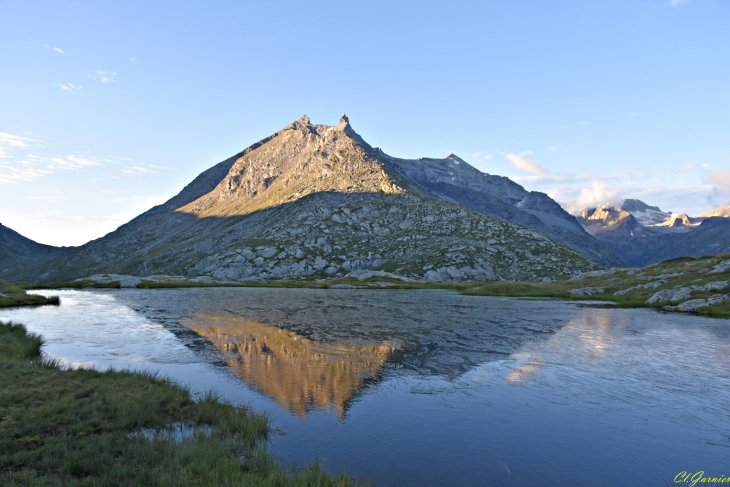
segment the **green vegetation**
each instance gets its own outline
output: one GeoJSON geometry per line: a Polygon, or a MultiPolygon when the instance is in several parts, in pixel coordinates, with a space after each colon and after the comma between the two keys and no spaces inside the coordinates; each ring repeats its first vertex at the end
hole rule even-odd
{"type": "Polygon", "coordinates": [[[35,295],[28,295],[23,287],[10,284],[4,281],[0,280],[0,308],[21,306],[44,305],[48,304],[59,305],[59,297],[47,297],[35,295]]]}
{"type": "Polygon", "coordinates": [[[352,481],[344,472],[333,478],[315,463],[296,472],[279,465],[264,447],[269,425],[267,417],[244,407],[235,407],[211,393],[195,398],[188,389],[153,374],[121,371],[68,370],[43,357],[40,351],[43,343],[39,336],[29,333],[20,325],[0,323],[0,484],[4,486],[76,486],[158,485],[245,486],[352,486],[352,481]],[[186,425],[194,431],[188,437],[176,439],[169,431],[170,425],[186,425]]]}
{"type": "MultiPolygon", "coordinates": [[[[588,277],[546,283],[522,282],[495,282],[479,283],[463,291],[465,294],[491,296],[534,297],[557,298],[575,300],[605,301],[616,307],[633,308],[643,307],[660,309],[670,304],[676,305],[677,302],[670,303],[666,301],[648,304],[647,300],[660,291],[691,286],[701,286],[713,282],[730,280],[730,270],[718,273],[707,273],[717,264],[730,258],[730,254],[717,256],[676,258],[643,268],[622,270],[609,275],[588,277]],[[567,291],[587,287],[603,288],[604,292],[590,295],[574,295],[567,291]],[[665,282],[660,286],[648,288],[639,288],[635,286],[659,281],[661,276],[679,274],[661,279],[665,282]],[[622,296],[614,293],[635,287],[622,296]]],[[[698,308],[693,312],[699,315],[722,318],[730,318],[730,298],[715,305],[698,308]]],[[[692,292],[691,296],[683,300],[704,298],[729,292],[730,286],[721,290],[697,290],[692,292]]]]}

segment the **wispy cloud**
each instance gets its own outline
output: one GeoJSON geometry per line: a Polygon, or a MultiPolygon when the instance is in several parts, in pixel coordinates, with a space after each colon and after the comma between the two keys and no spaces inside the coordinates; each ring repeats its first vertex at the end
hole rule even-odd
{"type": "Polygon", "coordinates": [[[633,117],[637,117],[643,115],[643,112],[635,111],[636,112],[631,112],[631,116],[633,117]]]}
{"type": "Polygon", "coordinates": [[[495,156],[492,154],[488,154],[487,151],[478,151],[480,152],[476,152],[472,153],[472,157],[475,161],[480,162],[484,162],[493,158],[495,156]]]}
{"type": "Polygon", "coordinates": [[[549,172],[536,162],[525,158],[524,156],[533,154],[533,151],[525,151],[518,154],[505,153],[504,156],[516,169],[535,174],[546,174],[549,172]]]}
{"type": "Polygon", "coordinates": [[[110,161],[85,155],[73,154],[51,157],[37,155],[28,153],[33,147],[33,143],[41,142],[37,140],[4,133],[0,133],[0,184],[9,184],[34,181],[43,177],[67,171],[74,171],[96,166],[101,166],[105,163],[110,161]]]}
{"type": "Polygon", "coordinates": [[[0,158],[8,158],[12,157],[11,152],[16,149],[21,149],[28,148],[30,142],[40,142],[40,141],[33,139],[0,132],[0,158]]]}
{"type": "Polygon", "coordinates": [[[135,62],[139,62],[139,60],[130,57],[129,60],[130,61],[135,62]]]}
{"type": "Polygon", "coordinates": [[[64,84],[60,83],[56,86],[59,86],[62,90],[70,92],[75,92],[80,90],[83,88],[80,86],[76,86],[70,83],[64,84]]]}
{"type": "Polygon", "coordinates": [[[62,54],[64,54],[64,51],[57,47],[54,47],[52,50],[62,54]]]}
{"type": "Polygon", "coordinates": [[[150,169],[145,168],[138,165],[136,166],[131,166],[121,170],[122,173],[132,176],[140,176],[146,173],[157,173],[157,171],[150,169]]]}
{"type": "Polygon", "coordinates": [[[677,7],[688,2],[688,0],[669,0],[666,4],[673,7],[677,7]]]}
{"type": "Polygon", "coordinates": [[[590,122],[588,121],[583,121],[579,122],[579,125],[590,125],[590,122]]]}
{"type": "Polygon", "coordinates": [[[103,83],[115,82],[116,73],[107,71],[100,70],[96,70],[93,75],[90,75],[90,77],[103,83]]]}

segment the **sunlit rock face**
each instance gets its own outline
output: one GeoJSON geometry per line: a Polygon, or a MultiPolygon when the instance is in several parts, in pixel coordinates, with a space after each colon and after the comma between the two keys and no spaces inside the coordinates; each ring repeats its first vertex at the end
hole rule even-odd
{"type": "Polygon", "coordinates": [[[16,269],[15,280],[56,281],[81,278],[96,274],[207,276],[230,279],[328,278],[344,276],[355,270],[380,270],[418,279],[457,282],[471,280],[534,280],[564,278],[599,267],[592,262],[612,263],[608,251],[582,229],[576,220],[545,195],[530,193],[508,179],[482,173],[454,155],[441,159],[404,160],[395,158],[373,148],[356,133],[345,115],[336,126],[314,125],[306,116],[202,173],[175,197],[143,214],[109,234],[59,258],[31,268],[16,269]]]}
{"type": "Polygon", "coordinates": [[[333,410],[343,419],[349,404],[367,382],[376,378],[381,371],[388,357],[398,346],[394,343],[384,343],[372,345],[356,345],[345,343],[325,343],[312,341],[293,332],[241,318],[226,318],[211,316],[196,316],[182,321],[183,325],[209,340],[224,357],[233,374],[249,386],[258,390],[302,418],[314,410],[333,410]]]}

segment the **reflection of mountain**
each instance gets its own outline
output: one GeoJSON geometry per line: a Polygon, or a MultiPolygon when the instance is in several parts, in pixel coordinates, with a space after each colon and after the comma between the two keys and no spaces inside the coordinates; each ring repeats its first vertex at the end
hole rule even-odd
{"type": "Polygon", "coordinates": [[[380,345],[359,346],[343,343],[323,343],[312,341],[293,332],[242,318],[209,316],[196,316],[182,321],[183,325],[209,340],[225,357],[234,374],[247,384],[259,390],[301,417],[314,410],[334,409],[342,419],[350,402],[364,385],[366,380],[373,378],[380,372],[387,358],[394,348],[394,344],[385,342],[380,345]]]}

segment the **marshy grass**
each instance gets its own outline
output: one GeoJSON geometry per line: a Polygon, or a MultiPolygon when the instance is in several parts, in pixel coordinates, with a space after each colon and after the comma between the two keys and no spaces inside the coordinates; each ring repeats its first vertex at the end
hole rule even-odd
{"type": "Polygon", "coordinates": [[[0,323],[0,486],[66,485],[75,486],[160,485],[347,486],[356,484],[346,473],[334,477],[315,463],[298,470],[282,466],[266,449],[266,438],[271,428],[267,416],[227,402],[212,392],[197,397],[185,387],[155,374],[110,370],[103,372],[87,369],[68,369],[42,356],[43,339],[17,324],[0,323]],[[195,433],[186,438],[176,439],[170,435],[138,435],[140,429],[163,431],[176,424],[183,424],[195,429],[195,433]]]}
{"type": "Polygon", "coordinates": [[[57,305],[60,303],[59,298],[54,296],[48,297],[27,294],[24,288],[20,286],[11,284],[0,279],[0,308],[23,306],[52,305],[57,305]]]}

